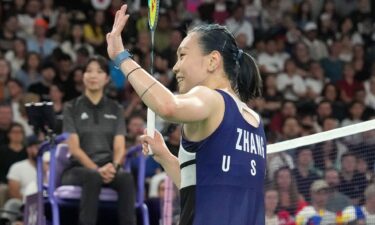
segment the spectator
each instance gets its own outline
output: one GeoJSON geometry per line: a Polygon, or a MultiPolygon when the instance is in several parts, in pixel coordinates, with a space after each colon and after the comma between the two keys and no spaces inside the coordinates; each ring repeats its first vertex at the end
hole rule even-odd
{"type": "Polygon", "coordinates": [[[283,121],[282,130],[280,138],[280,140],[288,140],[296,138],[301,136],[302,129],[300,124],[296,117],[288,117],[283,121]]]}
{"type": "Polygon", "coordinates": [[[65,92],[64,94],[64,89],[59,85],[53,84],[49,89],[49,98],[50,100],[53,104],[53,110],[55,114],[56,120],[55,129],[55,133],[59,134],[62,132],[63,120],[63,100],[62,102],[65,92]]]}
{"type": "Polygon", "coordinates": [[[41,18],[37,18],[34,22],[34,34],[33,38],[31,38],[27,39],[27,47],[28,51],[32,51],[37,53],[44,59],[51,55],[53,51],[57,46],[57,43],[53,40],[47,37],[48,23],[45,19],[41,18]]]}
{"type": "Polygon", "coordinates": [[[0,57],[0,102],[5,100],[5,86],[7,82],[11,76],[11,66],[9,62],[4,58],[0,57]]]}
{"type": "MultiPolygon", "coordinates": [[[[72,95],[73,97],[77,97],[81,95],[82,94],[84,90],[83,77],[83,67],[81,66],[79,66],[81,64],[77,64],[79,65],[73,69],[71,73],[71,75],[68,75],[73,78],[74,84],[74,88],[73,90],[69,90],[70,93],[74,93],[72,95]]],[[[83,64],[84,66],[87,62],[84,64],[83,64]]],[[[65,95],[65,92],[64,93],[65,95]]]]}
{"type": "MultiPolygon", "coordinates": [[[[49,24],[50,29],[48,31],[48,37],[50,37],[52,41],[53,40],[58,43],[61,43],[69,37],[71,33],[72,27],[70,21],[70,17],[68,13],[63,11],[60,11],[58,14],[56,24],[52,26],[50,25],[49,24]]],[[[52,1],[50,0],[44,0],[47,1],[52,1]]]]}
{"type": "Polygon", "coordinates": [[[281,3],[277,0],[271,0],[262,6],[261,17],[261,27],[265,30],[272,30],[277,29],[280,25],[282,20],[283,14],[280,8],[281,3]]]}
{"type": "Polygon", "coordinates": [[[39,54],[35,52],[28,52],[27,56],[26,57],[25,62],[22,66],[20,70],[16,72],[16,79],[18,79],[22,84],[25,90],[27,90],[31,84],[37,83],[38,82],[42,80],[42,77],[40,73],[39,68],[41,63],[41,59],[39,54]]]}
{"type": "Polygon", "coordinates": [[[288,117],[295,117],[297,114],[297,109],[295,103],[291,101],[285,101],[282,103],[281,110],[281,111],[277,113],[272,117],[270,125],[270,130],[273,132],[277,133],[281,133],[282,129],[282,124],[284,120],[288,117]]]}
{"type": "MultiPolygon", "coordinates": [[[[326,225],[335,224],[336,220],[336,214],[330,211],[326,208],[328,197],[328,193],[329,187],[327,183],[323,180],[317,180],[312,183],[310,188],[311,198],[311,206],[307,206],[297,213],[296,218],[297,223],[303,221],[308,221],[313,218],[311,217],[318,216],[321,218],[320,225],[326,225]],[[309,215],[308,211],[312,211],[311,215],[309,215]]],[[[310,224],[308,223],[298,223],[301,224],[310,224]]]]}
{"type": "Polygon", "coordinates": [[[210,6],[212,5],[213,10],[212,15],[212,20],[215,24],[216,23],[223,25],[229,17],[230,15],[230,3],[227,3],[229,2],[224,0],[220,0],[213,3],[213,4],[209,4],[210,6]]]}
{"type": "Polygon", "coordinates": [[[240,2],[243,6],[244,4],[245,16],[246,20],[250,22],[254,28],[255,29],[260,29],[260,21],[262,8],[262,4],[261,0],[241,0],[240,2]]]}
{"type": "Polygon", "coordinates": [[[167,59],[168,63],[168,68],[172,68],[173,66],[176,62],[177,57],[176,54],[175,54],[181,42],[184,37],[183,33],[179,29],[175,29],[171,31],[169,45],[161,54],[163,56],[167,59]]]}
{"type": "Polygon", "coordinates": [[[339,174],[337,170],[332,168],[329,168],[325,170],[324,175],[324,179],[327,183],[328,184],[330,189],[328,195],[327,205],[326,206],[327,210],[331,211],[336,213],[341,211],[346,207],[350,205],[351,205],[351,201],[349,197],[338,191],[338,188],[340,184],[340,181],[339,174]]]}
{"type": "Polygon", "coordinates": [[[319,34],[318,35],[321,40],[326,43],[332,43],[333,40],[335,36],[336,32],[335,22],[328,13],[324,13],[319,16],[318,24],[319,30],[318,29],[319,34]]]}
{"type": "MultiPolygon", "coordinates": [[[[41,2],[38,0],[28,0],[30,1],[26,1],[26,4],[23,11],[22,6],[22,4],[16,3],[17,9],[15,10],[20,10],[19,15],[18,13],[19,29],[19,33],[20,37],[27,39],[33,36],[34,32],[34,26],[35,20],[40,12],[41,8],[41,2]]],[[[19,1],[14,1],[17,2],[19,1]]]]}
{"type": "Polygon", "coordinates": [[[318,27],[315,23],[310,21],[311,22],[306,23],[304,27],[304,34],[305,34],[302,40],[305,43],[309,50],[309,53],[312,59],[318,61],[328,56],[328,53],[326,45],[320,40],[318,39],[317,35],[318,35],[317,31],[318,27]]]}
{"type": "Polygon", "coordinates": [[[332,41],[334,42],[330,45],[329,52],[329,56],[320,60],[320,62],[325,73],[330,82],[335,83],[340,80],[342,79],[342,78],[344,63],[340,58],[339,60],[339,56],[341,52],[341,46],[342,48],[341,42],[337,41],[332,41]]]}
{"type": "Polygon", "coordinates": [[[13,114],[11,106],[5,102],[0,102],[0,145],[3,145],[8,143],[8,139],[7,134],[13,120],[13,114]]]}
{"type": "Polygon", "coordinates": [[[254,37],[253,28],[251,24],[246,20],[245,19],[245,15],[244,6],[241,4],[237,4],[233,9],[232,16],[227,19],[225,24],[228,29],[235,37],[239,35],[240,34],[245,34],[246,38],[246,46],[251,47],[254,41],[254,37]]]}
{"type": "Polygon", "coordinates": [[[345,103],[350,103],[353,99],[356,91],[364,89],[363,83],[354,79],[355,73],[353,66],[349,63],[344,64],[343,78],[338,81],[337,85],[340,90],[340,99],[345,103]]]}
{"type": "MultiPolygon", "coordinates": [[[[343,154],[348,151],[347,147],[338,139],[333,139],[316,144],[313,152],[313,156],[316,168],[322,171],[331,168],[340,169],[341,165],[340,161],[343,154]]],[[[338,120],[332,117],[328,117],[323,120],[323,124],[322,131],[326,131],[338,128],[338,120]]]]}
{"type": "Polygon", "coordinates": [[[264,97],[255,99],[254,103],[254,107],[257,111],[257,112],[261,113],[263,119],[263,123],[268,126],[270,123],[271,118],[279,111],[280,111],[283,99],[282,95],[277,89],[276,80],[276,76],[271,74],[264,77],[263,96],[264,97]]]}
{"type": "Polygon", "coordinates": [[[89,55],[92,55],[94,51],[93,47],[90,44],[86,43],[83,34],[83,27],[81,24],[77,23],[72,25],[71,32],[70,36],[62,41],[61,48],[62,49],[64,53],[68,54],[75,63],[77,59],[77,50],[81,48],[86,48],[89,53],[89,55]]]}
{"type": "Polygon", "coordinates": [[[292,57],[298,68],[299,73],[304,77],[307,76],[310,66],[310,65],[312,62],[311,56],[310,56],[308,48],[303,42],[297,42],[293,47],[293,53],[292,57]]]}
{"type": "Polygon", "coordinates": [[[12,49],[14,40],[17,38],[17,34],[16,33],[18,29],[18,21],[16,15],[9,15],[4,22],[2,27],[2,31],[0,31],[0,52],[4,53],[7,51],[12,49]]]}
{"type": "Polygon", "coordinates": [[[7,61],[11,64],[12,75],[15,76],[15,73],[20,70],[22,65],[24,64],[27,54],[27,45],[25,40],[20,38],[16,38],[13,42],[12,49],[8,50],[4,56],[7,61]]]}
{"type": "Polygon", "coordinates": [[[128,119],[127,125],[126,140],[127,148],[129,148],[138,144],[139,144],[138,137],[143,134],[143,131],[146,126],[146,122],[144,118],[140,115],[134,114],[128,119]]]}
{"type": "Polygon", "coordinates": [[[41,65],[40,71],[42,78],[40,81],[33,84],[29,86],[28,91],[29,92],[34,93],[39,95],[41,100],[43,101],[47,101],[51,98],[49,98],[49,94],[50,88],[57,73],[57,71],[55,67],[52,63],[45,63],[41,65]]]}
{"type": "Polygon", "coordinates": [[[346,106],[343,102],[339,100],[339,97],[340,91],[337,86],[332,83],[326,83],[324,87],[321,94],[321,97],[316,99],[317,104],[323,100],[330,102],[333,111],[332,112],[332,116],[340,121],[346,117],[346,106]]]}
{"type": "Polygon", "coordinates": [[[300,27],[305,27],[308,22],[312,21],[312,6],[310,2],[306,0],[305,0],[298,2],[296,16],[296,21],[300,27]]]}
{"type": "Polygon", "coordinates": [[[308,146],[305,147],[302,147],[296,150],[296,166],[292,171],[298,188],[298,192],[303,195],[304,199],[308,202],[310,202],[310,189],[309,191],[311,184],[316,180],[320,178],[314,170],[313,165],[312,149],[308,146]]]}
{"type": "Polygon", "coordinates": [[[62,86],[64,89],[65,96],[64,97],[64,101],[68,101],[72,99],[76,96],[76,94],[73,90],[74,90],[74,81],[72,75],[71,77],[71,72],[73,67],[73,63],[71,57],[67,54],[64,53],[59,56],[58,55],[57,64],[57,69],[58,73],[56,75],[54,79],[54,83],[62,86]]]}
{"type": "Polygon", "coordinates": [[[292,101],[297,101],[300,99],[304,98],[306,94],[306,87],[304,81],[302,77],[298,72],[297,68],[293,60],[288,58],[285,62],[284,70],[285,68],[285,73],[278,74],[277,79],[277,88],[279,92],[283,93],[284,97],[284,99],[292,101]]]}
{"type": "Polygon", "coordinates": [[[62,178],[62,184],[67,185],[78,185],[82,187],[82,197],[80,203],[79,223],[85,225],[92,225],[96,224],[99,199],[99,194],[102,186],[106,185],[116,190],[118,194],[118,212],[119,224],[135,225],[135,187],[130,173],[124,172],[121,168],[125,154],[125,126],[121,107],[117,104],[104,96],[104,87],[109,81],[109,71],[107,63],[105,59],[100,57],[90,59],[84,70],[84,74],[85,94],[67,103],[64,109],[64,131],[71,133],[68,141],[69,149],[73,157],[72,166],[64,171],[62,178]]]}
{"type": "Polygon", "coordinates": [[[278,206],[279,198],[278,193],[275,189],[269,188],[268,187],[265,191],[265,211],[266,209],[265,215],[266,213],[265,224],[268,225],[289,225],[294,224],[293,218],[290,215],[287,211],[280,211],[277,215],[276,212],[276,207],[278,206]]]}
{"type": "Polygon", "coordinates": [[[356,162],[356,156],[352,153],[348,152],[343,154],[341,159],[341,163],[342,167],[340,174],[340,180],[339,191],[351,198],[352,204],[355,205],[363,203],[363,194],[367,184],[366,180],[365,175],[357,172],[356,167],[357,163],[356,162]]]}
{"type": "Polygon", "coordinates": [[[318,98],[322,92],[323,88],[325,84],[325,75],[323,70],[321,66],[318,62],[313,62],[310,64],[309,75],[305,80],[306,90],[307,88],[306,95],[308,99],[314,100],[318,98]]]}
{"type": "Polygon", "coordinates": [[[317,131],[321,131],[322,130],[323,120],[328,117],[331,117],[332,115],[332,106],[330,102],[325,100],[322,100],[322,101],[318,103],[316,111],[316,123],[317,121],[316,127],[317,131]]]}
{"type": "Polygon", "coordinates": [[[281,57],[279,57],[279,55],[277,51],[276,41],[272,38],[268,38],[266,41],[266,45],[265,52],[263,52],[259,53],[258,58],[258,62],[260,66],[260,70],[265,73],[276,73],[281,72],[284,68],[285,59],[281,57]]]}
{"type": "Polygon", "coordinates": [[[49,28],[54,28],[56,25],[57,20],[59,13],[57,8],[54,4],[54,0],[43,0],[42,3],[41,16],[49,21],[49,28]]]}
{"type": "Polygon", "coordinates": [[[339,26],[339,31],[337,34],[338,37],[336,38],[342,38],[346,36],[348,37],[348,41],[353,45],[358,44],[362,44],[364,43],[362,37],[357,31],[357,29],[355,25],[350,17],[344,17],[339,26]]]}
{"type": "Polygon", "coordinates": [[[0,148],[0,207],[1,209],[6,200],[8,195],[7,190],[7,179],[6,177],[11,166],[13,164],[19,161],[26,159],[27,155],[26,150],[24,145],[25,139],[25,133],[21,124],[16,123],[12,123],[7,133],[7,136],[9,140],[8,144],[2,144],[0,148]]]}
{"type": "Polygon", "coordinates": [[[274,187],[275,189],[278,193],[280,201],[279,201],[277,209],[277,212],[284,210],[288,212],[289,212],[290,215],[295,215],[299,206],[303,204],[304,204],[304,200],[302,196],[298,192],[294,177],[293,177],[291,169],[287,167],[282,167],[277,170],[274,175],[274,187]]]}
{"type": "MultiPolygon", "coordinates": [[[[363,121],[363,115],[365,108],[363,103],[357,101],[353,101],[349,106],[349,114],[348,118],[344,119],[341,124],[342,127],[355,124],[359,123],[363,121]]],[[[357,134],[350,135],[343,138],[344,143],[354,151],[358,149],[363,141],[363,137],[361,133],[357,133],[357,134]]]]}
{"type": "Polygon", "coordinates": [[[278,192],[275,190],[271,189],[267,189],[265,192],[265,207],[266,213],[265,224],[270,225],[277,225],[279,224],[279,220],[276,214],[275,215],[276,208],[278,204],[278,192]]]}
{"type": "Polygon", "coordinates": [[[364,193],[365,199],[365,203],[362,207],[362,209],[365,215],[366,220],[366,224],[369,224],[374,223],[375,219],[375,184],[370,184],[366,189],[364,193]]]}
{"type": "MultiPolygon", "coordinates": [[[[26,190],[29,185],[36,182],[37,177],[36,164],[36,157],[37,157],[39,141],[34,137],[29,137],[27,145],[27,159],[14,163],[10,168],[7,177],[8,181],[9,199],[4,206],[4,210],[21,213],[21,209],[22,203],[26,196],[27,195],[26,190]]],[[[13,215],[8,215],[7,218],[12,222],[18,219],[13,215]]],[[[27,194],[33,194],[32,192],[27,194]]]]}
{"type": "Polygon", "coordinates": [[[91,17],[90,22],[84,25],[83,32],[84,37],[86,41],[94,47],[96,53],[103,55],[104,55],[106,49],[105,42],[105,35],[107,31],[106,27],[105,26],[105,15],[104,11],[100,10],[96,10],[91,17]]]}
{"type": "Polygon", "coordinates": [[[361,153],[363,154],[358,154],[357,159],[357,166],[356,170],[360,173],[365,175],[367,183],[370,184],[374,179],[374,175],[373,171],[370,170],[369,167],[368,163],[365,157],[363,155],[365,154],[361,153]]]}
{"type": "MultiPolygon", "coordinates": [[[[9,103],[11,104],[13,115],[13,121],[16,122],[20,123],[23,127],[25,131],[26,136],[29,136],[33,134],[32,128],[31,127],[28,123],[25,113],[21,110],[24,109],[24,104],[28,103],[30,102],[25,102],[28,96],[34,95],[30,93],[24,93],[22,88],[22,84],[17,80],[13,79],[10,79],[7,84],[9,93],[10,93],[9,103]]],[[[33,100],[29,101],[31,102],[38,102],[40,98],[37,98],[37,101],[33,100]]]]}
{"type": "Polygon", "coordinates": [[[172,32],[171,27],[171,21],[169,15],[165,13],[161,13],[159,14],[158,23],[158,29],[155,30],[155,50],[158,52],[162,52],[167,49],[170,42],[171,32],[172,32]]]}

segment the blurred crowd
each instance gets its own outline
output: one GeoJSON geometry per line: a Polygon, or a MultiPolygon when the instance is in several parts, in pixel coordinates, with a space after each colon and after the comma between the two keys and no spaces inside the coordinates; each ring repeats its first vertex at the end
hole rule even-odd
{"type": "MultiPolygon", "coordinates": [[[[357,123],[375,118],[375,4],[368,0],[168,0],[160,2],[159,20],[155,34],[155,45],[154,76],[173,92],[178,92],[173,74],[173,66],[176,61],[176,51],[190,26],[206,23],[218,23],[226,26],[235,36],[238,46],[249,53],[257,60],[263,79],[263,98],[250,100],[248,104],[262,115],[269,144],[357,123]]],[[[10,179],[22,179],[9,176],[13,163],[33,157],[32,151],[27,149],[36,144],[31,137],[35,134],[28,121],[24,104],[29,102],[52,101],[57,120],[56,133],[61,133],[63,120],[62,111],[65,102],[81,95],[84,88],[82,81],[83,67],[90,56],[98,54],[107,57],[105,36],[110,30],[116,10],[124,3],[120,0],[108,1],[108,5],[102,4],[93,5],[87,0],[76,1],[50,0],[0,0],[0,129],[0,189],[5,189],[10,179]]],[[[269,155],[266,200],[274,196],[274,209],[268,208],[275,213],[289,213],[297,222],[299,209],[305,205],[322,205],[324,198],[318,192],[324,189],[326,198],[339,195],[341,203],[334,204],[330,200],[323,208],[336,213],[351,205],[365,205],[374,204],[365,213],[375,215],[375,190],[371,185],[375,162],[374,145],[375,137],[373,131],[361,134],[298,149],[269,155]],[[347,202],[342,204],[341,197],[347,202]]],[[[138,144],[138,138],[146,124],[146,108],[119,70],[110,64],[111,81],[106,90],[107,95],[124,106],[124,118],[127,126],[126,143],[127,148],[138,144]]],[[[151,69],[151,40],[148,25],[148,14],[147,1],[133,0],[127,2],[131,16],[123,36],[124,42],[142,68],[151,69]]],[[[180,126],[157,119],[156,128],[162,131],[172,152],[177,156],[180,136],[180,126]]],[[[146,171],[151,197],[162,197],[160,173],[163,169],[149,157],[146,171]]],[[[10,190],[10,197],[22,198],[23,190],[18,193],[10,190]]],[[[0,209],[6,200],[0,198],[0,209]]]]}

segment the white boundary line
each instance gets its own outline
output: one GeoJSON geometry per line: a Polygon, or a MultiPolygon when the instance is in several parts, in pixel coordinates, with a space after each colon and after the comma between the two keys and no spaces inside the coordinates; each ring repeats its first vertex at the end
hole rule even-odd
{"type": "Polygon", "coordinates": [[[267,145],[267,154],[277,153],[285,150],[292,149],[317,143],[329,140],[340,138],[342,137],[364,132],[375,129],[375,119],[368,121],[359,123],[327,131],[314,134],[293,139],[272,144],[267,145]]]}

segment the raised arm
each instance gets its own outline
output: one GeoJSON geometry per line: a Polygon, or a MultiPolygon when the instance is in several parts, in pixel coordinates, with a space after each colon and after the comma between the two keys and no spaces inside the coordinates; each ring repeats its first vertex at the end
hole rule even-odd
{"type": "MultiPolygon", "coordinates": [[[[185,123],[205,120],[212,114],[217,112],[219,103],[217,102],[222,101],[220,95],[214,91],[208,88],[199,86],[194,88],[185,94],[175,96],[170,91],[144,70],[133,60],[130,57],[120,62],[119,66],[123,73],[126,74],[128,80],[142,100],[146,105],[166,120],[185,123]]],[[[121,53],[124,52],[124,47],[122,41],[121,34],[126,23],[129,17],[126,13],[127,6],[123,5],[120,10],[116,13],[114,24],[111,32],[107,34],[108,53],[111,59],[116,61],[116,57],[121,53]]]]}

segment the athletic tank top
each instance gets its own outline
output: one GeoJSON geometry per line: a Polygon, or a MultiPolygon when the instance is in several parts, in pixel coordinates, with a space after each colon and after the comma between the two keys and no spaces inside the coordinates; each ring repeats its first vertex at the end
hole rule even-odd
{"type": "Polygon", "coordinates": [[[223,96],[225,103],[224,117],[218,128],[207,138],[198,142],[188,141],[182,134],[179,157],[181,172],[181,210],[180,225],[265,225],[264,192],[263,188],[266,169],[266,140],[261,120],[258,127],[251,126],[242,116],[241,110],[246,110],[257,118],[260,118],[255,112],[251,110],[243,103],[237,100],[230,94],[221,90],[216,90],[223,96]]]}

